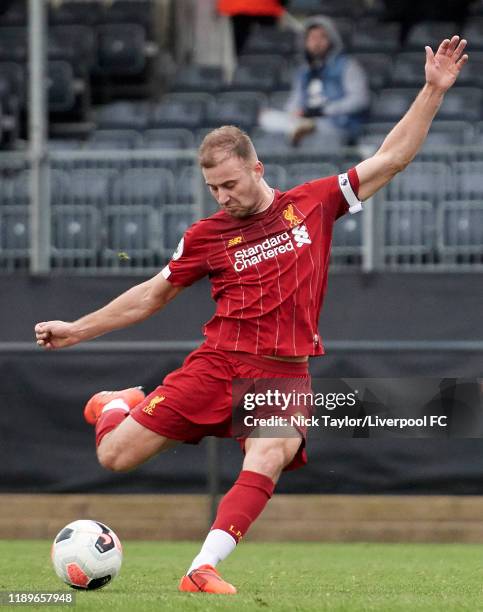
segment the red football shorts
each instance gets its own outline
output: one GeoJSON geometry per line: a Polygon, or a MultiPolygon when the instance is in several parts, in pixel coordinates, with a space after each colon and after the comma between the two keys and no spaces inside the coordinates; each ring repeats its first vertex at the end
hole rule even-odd
{"type": "MultiPolygon", "coordinates": [[[[310,389],[310,378],[307,362],[288,362],[270,359],[245,353],[216,350],[203,344],[186,358],[182,366],[165,377],[163,384],[159,386],[131,411],[131,416],[143,426],[167,438],[197,445],[204,436],[232,437],[232,379],[266,379],[281,378],[300,379],[302,389],[310,389]]],[[[292,470],[307,464],[305,445],[306,427],[295,427],[302,436],[301,445],[295,457],[285,470],[292,470]]],[[[235,436],[244,451],[245,440],[248,434],[243,433],[235,436]]],[[[270,414],[276,414],[272,408],[270,414]]]]}

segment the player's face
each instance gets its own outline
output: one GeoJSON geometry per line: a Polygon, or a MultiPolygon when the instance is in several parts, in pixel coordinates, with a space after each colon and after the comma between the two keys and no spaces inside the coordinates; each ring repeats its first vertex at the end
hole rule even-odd
{"type": "Polygon", "coordinates": [[[248,162],[232,155],[211,168],[203,168],[203,173],[206,183],[219,206],[229,214],[239,219],[255,213],[263,201],[264,195],[262,186],[263,166],[260,161],[248,162]]]}
{"type": "Polygon", "coordinates": [[[314,27],[309,29],[306,36],[305,45],[307,51],[312,55],[318,57],[322,57],[326,54],[330,47],[330,40],[325,30],[321,27],[314,27]]]}

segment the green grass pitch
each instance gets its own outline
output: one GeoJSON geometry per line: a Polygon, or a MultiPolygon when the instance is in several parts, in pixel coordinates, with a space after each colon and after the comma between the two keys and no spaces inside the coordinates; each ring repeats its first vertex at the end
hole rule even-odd
{"type": "MultiPolygon", "coordinates": [[[[383,612],[408,611],[483,611],[483,545],[459,544],[362,544],[284,543],[242,543],[234,554],[220,566],[222,575],[239,589],[239,594],[233,597],[178,593],[177,586],[179,579],[200,546],[195,543],[174,543],[125,541],[124,546],[124,562],[119,578],[103,589],[91,592],[77,592],[76,608],[61,606],[65,610],[148,612],[233,610],[237,612],[270,611],[379,611],[383,612]]],[[[50,563],[50,541],[10,541],[2,540],[0,544],[0,590],[56,591],[65,589],[73,592],[56,577],[50,563]]]]}

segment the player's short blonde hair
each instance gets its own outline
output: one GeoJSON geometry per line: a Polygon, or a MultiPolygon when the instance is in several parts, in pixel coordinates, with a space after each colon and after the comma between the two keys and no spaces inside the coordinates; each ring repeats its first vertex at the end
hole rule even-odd
{"type": "Polygon", "coordinates": [[[253,144],[249,136],[242,130],[235,126],[228,125],[213,130],[206,135],[201,144],[198,153],[198,157],[199,163],[202,168],[213,168],[228,157],[236,156],[247,162],[256,161],[257,155],[253,144]]]}

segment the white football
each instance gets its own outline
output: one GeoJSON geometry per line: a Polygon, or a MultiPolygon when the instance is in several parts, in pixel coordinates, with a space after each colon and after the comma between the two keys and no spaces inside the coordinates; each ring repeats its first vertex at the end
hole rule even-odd
{"type": "Polygon", "coordinates": [[[56,574],[67,584],[76,589],[94,590],[103,587],[114,579],[120,571],[122,560],[122,547],[119,539],[115,533],[103,523],[92,520],[77,520],[66,525],[57,535],[52,545],[51,556],[56,574]]]}

